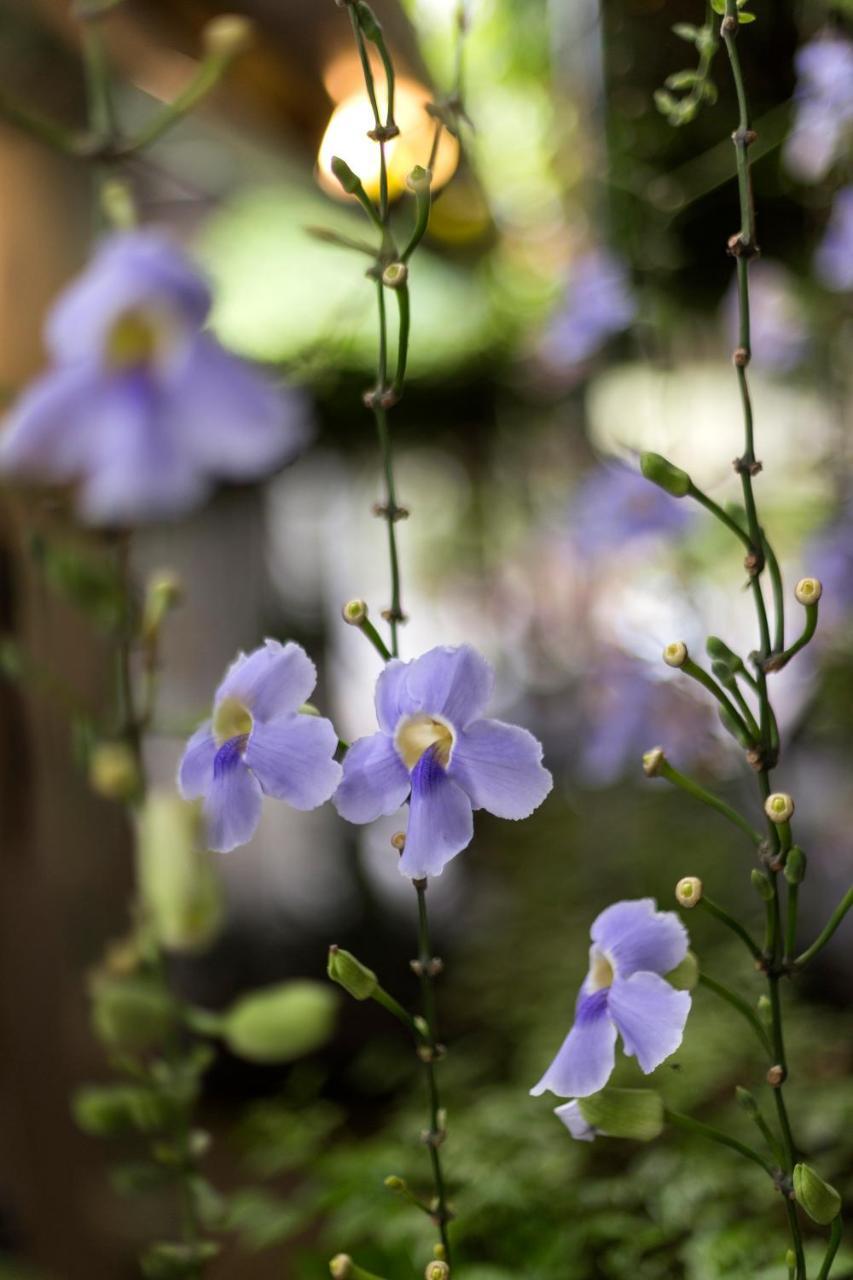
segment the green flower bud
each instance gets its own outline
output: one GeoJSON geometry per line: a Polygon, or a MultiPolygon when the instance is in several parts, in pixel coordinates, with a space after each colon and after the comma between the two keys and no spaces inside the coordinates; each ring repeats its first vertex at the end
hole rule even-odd
{"type": "Polygon", "coordinates": [[[821,1225],[829,1225],[839,1214],[841,1207],[841,1197],[834,1187],[822,1179],[818,1173],[808,1164],[798,1163],[793,1170],[793,1183],[795,1199],[812,1220],[821,1225]]]}
{"type": "Polygon", "coordinates": [[[818,578],[803,578],[797,584],[795,588],[795,596],[799,603],[805,606],[817,604],[822,594],[822,584],[818,578]]]}
{"type": "Polygon", "coordinates": [[[773,793],[766,799],[764,807],[767,816],[774,824],[781,824],[789,821],[794,812],[795,806],[792,797],[786,793],[773,793]]]}
{"type": "Polygon", "coordinates": [[[334,945],[329,948],[327,968],[328,977],[342,987],[357,1000],[365,1000],[370,998],[378,988],[378,980],[376,974],[349,952],[334,945]]]}
{"type": "Polygon", "coordinates": [[[675,888],[675,896],[678,903],[685,908],[693,908],[700,902],[703,895],[703,885],[701,880],[694,876],[687,876],[678,881],[675,888]]]}
{"type": "Polygon", "coordinates": [[[133,1054],[161,1046],[174,1032],[178,1024],[178,1008],[169,994],[156,980],[145,976],[113,977],[98,975],[91,984],[92,1021],[95,1034],[109,1048],[133,1054]]]}
{"type": "Polygon", "coordinates": [[[748,1115],[754,1116],[758,1114],[758,1105],[752,1093],[747,1089],[737,1085],[735,1090],[736,1098],[738,1103],[748,1115]]]}
{"type": "Polygon", "coordinates": [[[438,1259],[429,1262],[424,1272],[425,1280],[449,1280],[450,1274],[450,1268],[446,1261],[438,1259]]]}
{"type": "Polygon", "coordinates": [[[674,465],[657,453],[646,452],[641,455],[640,462],[641,471],[645,478],[660,487],[672,496],[677,498],[681,498],[687,495],[691,486],[691,481],[688,474],[674,465]]]}
{"type": "Polygon", "coordinates": [[[422,195],[428,192],[430,188],[432,176],[429,170],[417,164],[407,176],[406,184],[411,191],[416,195],[422,195]]]}
{"type": "Polygon", "coordinates": [[[675,968],[665,975],[667,981],[676,989],[690,991],[694,990],[699,980],[699,966],[698,959],[692,951],[688,950],[683,960],[675,968]]]}
{"type": "Polygon", "coordinates": [[[325,1042],[331,1034],[337,1000],[333,992],[324,985],[308,980],[293,980],[252,992],[240,998],[221,1018],[221,1033],[231,1051],[251,1062],[287,1062],[312,1052],[325,1042]]]}
{"type": "Polygon", "coordinates": [[[339,1254],[332,1259],[329,1264],[330,1273],[334,1280],[350,1280],[353,1273],[353,1265],[352,1260],[349,1255],[339,1254]]]}
{"type": "Polygon", "coordinates": [[[408,268],[405,263],[399,262],[394,262],[385,267],[382,277],[383,284],[388,288],[393,289],[400,289],[407,283],[408,277],[408,268]]]}
{"type": "Polygon", "coordinates": [[[167,1127],[173,1117],[174,1109],[169,1099],[149,1088],[130,1084],[85,1087],[77,1091],[72,1100],[72,1109],[75,1121],[83,1131],[95,1136],[108,1137],[125,1135],[133,1132],[152,1133],[167,1127]]]}
{"type": "Polygon", "coordinates": [[[246,51],[252,46],[254,39],[254,25],[250,19],[242,15],[234,14],[221,14],[208,21],[203,28],[202,35],[205,49],[209,56],[220,58],[233,58],[246,51]]]}
{"type": "Polygon", "coordinates": [[[800,884],[805,877],[807,866],[807,856],[799,846],[792,846],[787,855],[784,868],[785,879],[791,886],[800,884]]]}
{"type": "Polygon", "coordinates": [[[183,597],[183,585],[178,575],[169,570],[161,570],[152,575],[148,581],[143,609],[141,630],[143,638],[149,641],[155,637],[168,613],[180,603],[183,597]]]}
{"type": "Polygon", "coordinates": [[[719,718],[721,723],[726,730],[739,744],[743,748],[748,751],[752,749],[754,745],[749,735],[744,729],[740,722],[736,720],[724,707],[719,707],[718,712],[719,718]]]}
{"type": "Polygon", "coordinates": [[[656,747],[643,754],[642,761],[643,773],[648,777],[656,777],[660,772],[661,766],[666,763],[666,757],[663,748],[656,747]]]}
{"type": "Polygon", "coordinates": [[[197,806],[187,803],[171,791],[153,790],[148,797],[140,817],[137,862],[139,889],[146,917],[159,943],[169,949],[191,951],[202,949],[210,944],[220,929],[224,912],[221,887],[214,862],[206,850],[200,847],[201,831],[200,816],[197,806]]]}
{"type": "Polygon", "coordinates": [[[680,640],[667,645],[663,651],[663,659],[666,664],[674,668],[681,668],[685,663],[689,656],[686,644],[680,640]]]}
{"type": "Polygon", "coordinates": [[[601,1135],[640,1141],[649,1141],[659,1137],[664,1125],[664,1112],[662,1099],[655,1091],[643,1089],[624,1089],[608,1087],[596,1094],[578,1100],[579,1109],[587,1123],[601,1135]]]}
{"type": "Polygon", "coordinates": [[[136,755],[128,744],[121,742],[101,742],[93,748],[89,757],[89,783],[95,793],[105,798],[125,802],[131,800],[138,794],[141,784],[136,755]]]}
{"type": "Polygon", "coordinates": [[[789,1248],[786,1252],[785,1258],[786,1266],[790,1272],[794,1272],[796,1268],[797,1260],[795,1251],[789,1248]]]}
{"type": "Polygon", "coordinates": [[[770,998],[766,995],[761,995],[757,1002],[757,1009],[758,1015],[764,1025],[769,1028],[772,1027],[772,1004],[770,998]]]}
{"type": "Polygon", "coordinates": [[[347,602],[342,608],[342,616],[344,621],[349,624],[355,626],[359,626],[368,618],[368,607],[366,602],[361,599],[354,599],[347,602]]]}
{"type": "Polygon", "coordinates": [[[344,191],[348,194],[355,194],[361,187],[361,183],[358,177],[341,157],[333,156],[331,160],[331,168],[332,172],[344,191]]]}
{"type": "Polygon", "coordinates": [[[740,672],[743,668],[743,661],[719,637],[709,636],[706,641],[706,652],[711,659],[724,664],[732,672],[740,672]]]}
{"type": "Polygon", "coordinates": [[[389,1175],[384,1179],[384,1184],[387,1189],[394,1191],[404,1191],[407,1185],[404,1179],[403,1179],[397,1175],[389,1175]]]}
{"type": "Polygon", "coordinates": [[[751,882],[753,887],[761,898],[766,902],[772,901],[773,895],[773,889],[771,881],[767,874],[758,868],[754,868],[751,872],[751,882]]]}

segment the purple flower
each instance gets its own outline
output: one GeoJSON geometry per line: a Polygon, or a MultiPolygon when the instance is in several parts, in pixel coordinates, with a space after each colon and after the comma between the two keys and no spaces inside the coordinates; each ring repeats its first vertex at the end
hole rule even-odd
{"type": "Polygon", "coordinates": [[[784,157],[788,169],[804,182],[817,182],[826,175],[843,146],[853,120],[853,43],[841,36],[815,39],[800,49],[796,57],[797,85],[795,94],[796,112],[793,129],[785,144],[784,157]]]}
{"type": "Polygon", "coordinates": [[[596,918],[591,929],[590,969],[579,991],[574,1024],[553,1062],[531,1092],[535,1097],[548,1090],[562,1097],[586,1097],[603,1089],[614,1069],[617,1032],[621,1036],[626,1055],[635,1056],[643,1072],[649,1074],[679,1048],[691,1003],[690,994],[673,988],[664,978],[684,959],[689,944],[685,928],[673,912],[658,912],[652,898],[615,903],[596,918]]]}
{"type": "Polygon", "coordinates": [[[178,771],[178,787],[185,800],[203,797],[210,849],[224,853],[248,841],[258,825],[263,794],[282,799],[300,811],[314,809],[331,797],[341,777],[341,767],[333,759],[339,739],[329,720],[314,715],[298,713],[316,685],[316,669],[300,645],[269,640],[249,655],[240,654],[228,670],[214,697],[213,719],[206,721],[189,739],[178,771]]]}
{"type": "Polygon", "coordinates": [[[836,196],[826,233],[816,253],[815,264],[817,275],[826,288],[838,292],[853,290],[853,186],[848,185],[840,190],[836,196]]]}
{"type": "Polygon", "coordinates": [[[159,231],[143,230],[114,235],[104,242],[85,271],[61,294],[46,323],[46,340],[51,366],[18,400],[0,444],[0,467],[10,474],[48,484],[77,485],[77,510],[88,523],[121,526],[180,514],[203,500],[218,478],[241,481],[257,478],[281,463],[305,433],[300,401],[292,391],[284,395],[202,329],[212,303],[207,285],[183,252],[159,231]]]}
{"type": "Polygon", "coordinates": [[[499,817],[518,820],[529,816],[542,802],[552,787],[551,774],[541,765],[542,747],[527,730],[481,716],[492,692],[493,672],[488,663],[470,646],[434,648],[412,662],[390,661],[377,680],[375,699],[380,732],[355,742],[345,756],[343,780],[333,800],[341,816],[354,823],[366,823],[395,812],[410,796],[410,809],[405,849],[399,865],[401,873],[414,879],[440,874],[446,864],[473,839],[473,810],[483,808],[499,817]]]}
{"type": "Polygon", "coordinates": [[[573,541],[582,555],[589,556],[611,552],[632,540],[651,535],[679,534],[690,524],[691,513],[685,505],[645,479],[638,471],[619,462],[610,462],[589,470],[571,498],[570,518],[573,541]]]}
{"type": "MultiPolygon", "coordinates": [[[[777,373],[786,373],[797,367],[807,355],[810,343],[809,331],[802,318],[791,276],[780,263],[760,259],[750,269],[751,345],[756,365],[777,373]]],[[[723,318],[732,345],[738,345],[738,299],[737,284],[734,279],[723,301],[723,318]]]]}
{"type": "Polygon", "coordinates": [[[572,370],[595,354],[610,337],[630,327],[636,314],[636,305],[631,289],[627,267],[616,255],[603,248],[596,248],[580,256],[573,265],[565,301],[554,317],[541,343],[540,354],[546,365],[557,373],[572,370]]]}
{"type": "Polygon", "coordinates": [[[827,524],[810,539],[804,551],[803,566],[810,566],[806,571],[819,577],[824,588],[820,606],[821,622],[831,621],[836,623],[853,609],[853,508],[849,503],[833,521],[827,524]]]}

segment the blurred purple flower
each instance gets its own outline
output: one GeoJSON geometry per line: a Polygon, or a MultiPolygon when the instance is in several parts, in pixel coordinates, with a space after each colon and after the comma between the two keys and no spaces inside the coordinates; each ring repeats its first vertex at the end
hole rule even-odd
{"type": "Polygon", "coordinates": [[[787,168],[803,182],[817,182],[826,175],[845,144],[853,119],[853,44],[843,36],[834,35],[813,40],[798,51],[795,62],[798,79],[794,97],[796,112],[793,127],[784,147],[784,157],[787,168]]]}
{"type": "Polygon", "coordinates": [[[586,556],[605,554],[621,548],[629,541],[649,535],[679,534],[690,524],[691,513],[687,506],[644,478],[638,470],[618,462],[608,462],[588,471],[572,496],[570,514],[572,538],[580,553],[586,556]]]}
{"type": "Polygon", "coordinates": [[[89,523],[121,526],[178,515],[203,500],[218,479],[245,481],[260,477],[282,462],[305,435],[304,407],[295,392],[281,392],[201,329],[210,309],[211,295],[201,275],[181,250],[159,231],[141,230],[113,235],[101,245],[87,269],[63,292],[47,319],[46,340],[51,365],[19,399],[0,442],[0,468],[10,474],[48,484],[76,484],[78,513],[89,523]]]}
{"type": "Polygon", "coordinates": [[[804,549],[803,562],[807,573],[818,577],[823,585],[820,609],[822,622],[834,621],[853,610],[853,507],[849,503],[837,517],[811,538],[804,549]]]}
{"type": "Polygon", "coordinates": [[[314,809],[331,797],[343,773],[333,758],[339,739],[328,719],[298,712],[316,685],[316,669],[300,645],[269,640],[249,655],[240,654],[228,670],[214,697],[213,715],[189,739],[178,772],[178,787],[185,800],[203,797],[210,849],[224,853],[250,840],[259,822],[263,794],[282,799],[298,810],[314,809]]]}
{"type": "Polygon", "coordinates": [[[827,289],[840,292],[853,290],[853,186],[849,185],[840,190],[836,196],[826,233],[817,251],[815,259],[816,274],[827,289]]]}
{"type": "Polygon", "coordinates": [[[473,839],[473,810],[483,808],[500,818],[526,819],[542,802],[552,787],[551,775],[541,764],[542,748],[529,731],[481,716],[493,688],[493,670],[471,646],[434,648],[411,662],[392,659],[378,678],[375,699],[380,732],[356,741],[345,755],[343,780],[333,800],[341,816],[354,823],[366,823],[395,812],[410,796],[410,811],[404,852],[399,864],[401,873],[415,880],[440,874],[447,863],[473,839]]]}
{"type": "MultiPolygon", "coordinates": [[[[778,263],[762,258],[750,268],[751,347],[755,364],[774,372],[785,373],[797,367],[809,352],[810,334],[803,320],[790,273],[778,263]]],[[[724,323],[732,346],[738,343],[738,306],[737,283],[733,280],[723,302],[724,323]]]]}
{"type": "Polygon", "coordinates": [[[594,355],[610,337],[630,327],[636,315],[636,303],[631,290],[628,270],[624,262],[607,249],[597,248],[582,255],[573,263],[566,298],[554,316],[540,344],[539,355],[548,368],[557,373],[571,371],[594,355]]]}
{"type": "Polygon", "coordinates": [[[603,1089],[614,1069],[616,1036],[621,1035],[625,1054],[636,1057],[641,1070],[648,1075],[680,1047],[692,997],[686,992],[676,990],[664,979],[685,957],[688,946],[687,930],[673,912],[658,912],[653,898],[618,902],[600,914],[591,927],[590,967],[577,999],[574,1025],[547,1071],[530,1092],[535,1097],[548,1090],[560,1097],[587,1097],[603,1089]]]}
{"type": "Polygon", "coordinates": [[[711,731],[712,722],[708,706],[671,681],[654,679],[647,663],[612,649],[596,667],[587,671],[580,695],[579,708],[583,723],[577,734],[579,746],[576,762],[581,780],[589,786],[609,786],[628,772],[638,776],[642,754],[653,744],[661,744],[675,761],[688,765],[704,754],[713,754],[715,741],[711,731]]]}

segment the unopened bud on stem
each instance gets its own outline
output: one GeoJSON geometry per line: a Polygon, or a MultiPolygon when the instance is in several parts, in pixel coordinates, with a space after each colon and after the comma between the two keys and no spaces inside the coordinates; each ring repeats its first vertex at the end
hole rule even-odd
{"type": "Polygon", "coordinates": [[[675,888],[675,895],[678,902],[683,908],[693,908],[701,901],[703,894],[703,885],[701,880],[694,876],[688,876],[679,880],[675,888]]]}
{"type": "Polygon", "coordinates": [[[354,626],[359,626],[368,618],[368,607],[366,602],[361,599],[354,599],[347,602],[342,608],[342,616],[345,622],[354,626]]]}
{"type": "Polygon", "coordinates": [[[450,1273],[450,1269],[448,1264],[445,1260],[438,1259],[429,1262],[424,1272],[425,1280],[448,1280],[450,1273]]]}
{"type": "Polygon", "coordinates": [[[663,651],[663,659],[666,664],[674,668],[679,668],[683,667],[689,656],[686,644],[680,640],[667,645],[663,651]]]}
{"type": "Polygon", "coordinates": [[[252,46],[254,39],[254,24],[246,16],[235,14],[221,14],[206,23],[202,33],[205,50],[210,56],[222,58],[233,58],[245,52],[252,46]]]}
{"type": "Polygon", "coordinates": [[[688,474],[674,465],[657,453],[646,452],[641,455],[640,464],[642,473],[645,478],[676,498],[682,498],[689,493],[691,486],[691,481],[688,474]]]}
{"type": "Polygon", "coordinates": [[[361,1001],[371,998],[379,986],[376,974],[349,952],[334,945],[329,948],[327,967],[327,973],[330,979],[340,985],[355,999],[361,1001]]]}
{"type": "Polygon", "coordinates": [[[772,793],[767,799],[764,806],[766,815],[770,821],[776,824],[782,824],[788,822],[794,813],[795,806],[792,797],[786,793],[772,793]]]}
{"type": "Polygon", "coordinates": [[[663,748],[656,747],[643,754],[642,761],[643,771],[646,777],[656,777],[660,773],[662,765],[666,764],[666,757],[663,748]]]}
{"type": "Polygon", "coordinates": [[[770,902],[773,897],[773,890],[771,882],[766,873],[755,867],[751,872],[751,882],[753,887],[764,902],[770,902]]]}
{"type": "Polygon", "coordinates": [[[794,1167],[793,1176],[794,1197],[811,1219],[820,1225],[829,1225],[839,1214],[841,1207],[841,1198],[837,1190],[823,1179],[810,1165],[799,1163],[794,1167]]]}
{"type": "Polygon", "coordinates": [[[795,596],[799,603],[805,606],[817,604],[822,594],[822,584],[819,579],[812,577],[808,577],[800,580],[795,587],[795,596]]]}
{"type": "Polygon", "coordinates": [[[330,1273],[334,1280],[351,1280],[353,1273],[353,1263],[351,1257],[345,1254],[338,1254],[330,1261],[329,1266],[330,1273]]]}
{"type": "Polygon", "coordinates": [[[394,289],[400,289],[407,283],[408,277],[408,268],[405,263],[399,262],[394,262],[386,266],[382,275],[382,282],[387,288],[394,289]]]}

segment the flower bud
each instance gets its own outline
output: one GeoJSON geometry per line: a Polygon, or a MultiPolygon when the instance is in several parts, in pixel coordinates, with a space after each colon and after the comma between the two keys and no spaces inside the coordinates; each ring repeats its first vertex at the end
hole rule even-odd
{"type": "Polygon", "coordinates": [[[758,999],[756,1006],[759,1018],[768,1028],[772,1026],[772,1004],[768,995],[761,995],[758,999]]]}
{"type": "Polygon", "coordinates": [[[405,263],[399,262],[394,262],[386,266],[382,275],[382,281],[385,286],[391,289],[398,289],[403,287],[407,283],[408,277],[408,268],[405,263]]]}
{"type": "Polygon", "coordinates": [[[643,771],[646,777],[654,777],[659,775],[662,764],[666,763],[666,757],[662,747],[656,747],[643,754],[642,761],[643,771]]]}
{"type": "Polygon", "coordinates": [[[699,965],[697,957],[692,951],[688,950],[683,959],[675,968],[665,975],[667,981],[678,990],[692,991],[698,985],[699,977],[699,965]]]}
{"type": "Polygon", "coordinates": [[[368,607],[366,602],[361,599],[354,599],[347,602],[342,608],[342,616],[345,622],[354,626],[359,626],[368,618],[368,607]]]}
{"type": "Polygon", "coordinates": [[[663,1102],[659,1094],[653,1090],[612,1088],[608,1087],[596,1094],[577,1100],[580,1111],[584,1119],[595,1132],[604,1136],[650,1142],[661,1134],[664,1124],[663,1102]]]}
{"type": "Polygon", "coordinates": [[[431,171],[417,164],[406,177],[406,186],[416,195],[422,195],[427,193],[430,189],[432,177],[431,171]]]}
{"type": "Polygon", "coordinates": [[[736,1098],[738,1103],[747,1114],[754,1116],[758,1114],[758,1105],[752,1093],[747,1089],[737,1085],[735,1092],[736,1098]]]}
{"type": "Polygon", "coordinates": [[[404,1179],[403,1179],[397,1175],[389,1175],[384,1179],[384,1184],[387,1189],[394,1191],[404,1191],[407,1185],[404,1179]]]}
{"type": "Polygon", "coordinates": [[[153,979],[143,976],[120,978],[99,974],[93,979],[90,990],[93,1028],[100,1041],[110,1049],[132,1054],[159,1047],[175,1033],[178,1021],[178,1011],[170,995],[153,979]]]}
{"type": "Polygon", "coordinates": [[[94,747],[89,758],[89,781],[93,791],[97,794],[111,800],[128,801],[138,794],[141,781],[135,753],[128,744],[121,742],[101,742],[94,747]]]}
{"type": "Polygon", "coordinates": [[[770,879],[766,873],[758,868],[754,868],[751,872],[751,882],[753,887],[764,902],[770,902],[773,897],[773,889],[770,879]]]}
{"type": "Polygon", "coordinates": [[[677,498],[681,498],[687,495],[691,486],[691,481],[688,474],[674,465],[657,453],[645,452],[640,456],[640,465],[643,476],[648,480],[657,485],[672,496],[677,498]]]}
{"type": "Polygon", "coordinates": [[[795,588],[795,597],[803,606],[814,605],[818,602],[822,594],[822,584],[819,579],[811,577],[800,579],[795,588]]]}
{"type": "Polygon", "coordinates": [[[693,908],[701,901],[703,894],[703,885],[700,878],[693,876],[681,878],[677,883],[675,889],[675,896],[678,903],[685,908],[693,908]]]}
{"type": "Polygon", "coordinates": [[[400,831],[393,834],[390,841],[393,848],[402,853],[405,847],[405,832],[400,831]]]}
{"type": "Polygon", "coordinates": [[[784,869],[784,875],[788,884],[793,886],[801,883],[805,877],[807,865],[807,856],[799,846],[792,846],[786,857],[784,869]]]}
{"type": "Polygon", "coordinates": [[[795,806],[792,797],[786,793],[774,793],[767,797],[764,807],[766,816],[775,824],[782,824],[789,821],[794,812],[795,806]]]}
{"type": "Polygon", "coordinates": [[[709,636],[706,641],[706,651],[710,659],[723,663],[733,672],[740,672],[743,667],[743,661],[719,637],[709,636]]]}
{"type": "Polygon", "coordinates": [[[348,194],[355,194],[361,187],[361,183],[358,177],[341,157],[333,156],[330,165],[332,172],[344,191],[348,194]]]}
{"type": "Polygon", "coordinates": [[[378,980],[376,974],[349,952],[334,945],[329,948],[327,970],[329,978],[341,986],[358,1001],[369,999],[378,988],[378,980]]]}
{"type": "Polygon", "coordinates": [[[243,996],[226,1012],[221,1021],[221,1033],[231,1051],[245,1060],[262,1063],[274,1063],[291,1061],[315,1050],[327,1040],[332,1031],[336,1001],[334,993],[324,985],[310,980],[293,980],[267,987],[243,996]]]}
{"type": "Polygon", "coordinates": [[[178,575],[169,570],[161,570],[152,575],[147,584],[141,626],[143,639],[150,640],[156,635],[168,613],[182,602],[184,592],[182,583],[178,575]]]}
{"type": "Polygon", "coordinates": [[[754,748],[754,744],[742,724],[731,715],[725,707],[718,707],[719,720],[727,732],[748,752],[754,748]]]}
{"type": "Polygon", "coordinates": [[[139,819],[137,854],[137,874],[142,904],[157,941],[165,948],[181,951],[199,951],[210,944],[219,932],[224,916],[222,889],[214,861],[202,845],[201,816],[198,806],[186,802],[171,791],[154,789],[148,796],[139,819]]]}
{"type": "Polygon", "coordinates": [[[795,1251],[791,1249],[786,1250],[785,1260],[788,1271],[793,1273],[795,1271],[797,1263],[797,1259],[795,1251]]]}
{"type": "Polygon", "coordinates": [[[438,1259],[429,1262],[424,1272],[425,1280],[448,1280],[450,1273],[450,1268],[446,1261],[438,1259]]]}
{"type": "Polygon", "coordinates": [[[339,1254],[332,1259],[329,1264],[330,1273],[334,1280],[350,1280],[353,1273],[353,1264],[350,1255],[339,1254]]]}
{"type": "Polygon", "coordinates": [[[250,19],[242,15],[234,14],[221,14],[211,19],[205,24],[202,34],[205,50],[209,56],[220,58],[233,58],[247,51],[254,43],[254,25],[250,19]]]}
{"type": "Polygon", "coordinates": [[[681,668],[689,657],[686,643],[679,641],[668,644],[663,651],[663,659],[666,664],[674,668],[681,668]]]}
{"type": "Polygon", "coordinates": [[[798,1163],[794,1168],[793,1177],[794,1196],[797,1202],[814,1222],[824,1226],[829,1225],[839,1214],[841,1207],[841,1197],[835,1188],[821,1178],[819,1174],[808,1164],[798,1163]]]}

